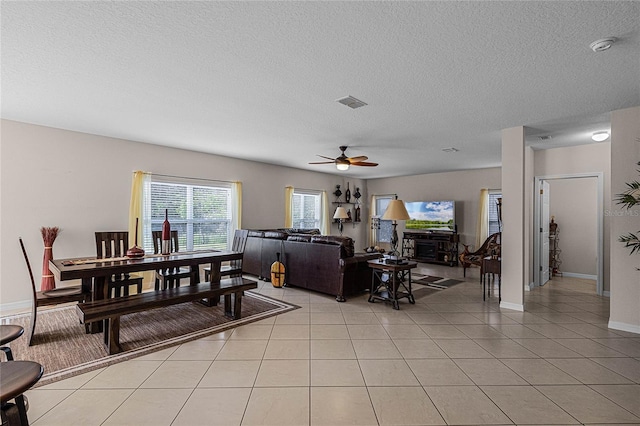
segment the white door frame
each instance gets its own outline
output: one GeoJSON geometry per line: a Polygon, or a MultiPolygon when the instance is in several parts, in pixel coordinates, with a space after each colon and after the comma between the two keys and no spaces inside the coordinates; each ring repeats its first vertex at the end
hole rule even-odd
{"type": "Polygon", "coordinates": [[[534,286],[540,286],[539,270],[541,266],[540,253],[541,247],[540,234],[539,230],[541,226],[540,207],[540,198],[539,196],[542,182],[550,180],[584,178],[597,178],[597,280],[596,291],[598,295],[602,296],[604,285],[603,281],[604,271],[604,251],[603,247],[604,239],[604,193],[603,172],[594,172],[592,173],[585,173],[554,175],[540,176],[535,176],[534,215],[534,245],[533,249],[534,259],[534,286]]]}

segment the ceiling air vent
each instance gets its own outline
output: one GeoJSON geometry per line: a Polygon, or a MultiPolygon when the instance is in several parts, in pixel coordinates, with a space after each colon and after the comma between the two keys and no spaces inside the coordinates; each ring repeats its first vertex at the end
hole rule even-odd
{"type": "Polygon", "coordinates": [[[443,148],[442,150],[443,152],[452,153],[459,152],[459,149],[458,149],[454,147],[449,147],[447,148],[443,148]]]}
{"type": "Polygon", "coordinates": [[[545,135],[543,136],[539,136],[538,139],[540,141],[547,141],[552,139],[553,138],[549,135],[545,135]]]}
{"type": "Polygon", "coordinates": [[[347,106],[353,109],[355,109],[366,105],[368,104],[355,98],[351,96],[347,96],[336,101],[347,106]]]}

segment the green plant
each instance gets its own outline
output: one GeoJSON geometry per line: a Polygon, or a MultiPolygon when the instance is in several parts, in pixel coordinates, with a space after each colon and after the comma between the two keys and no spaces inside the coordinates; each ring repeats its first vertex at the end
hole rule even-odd
{"type": "MultiPolygon", "coordinates": [[[[628,189],[622,193],[616,195],[616,203],[628,209],[640,204],[640,184],[637,180],[626,184],[628,189]]],[[[639,240],[640,231],[637,233],[630,233],[619,237],[618,241],[625,243],[625,247],[631,248],[630,255],[636,252],[640,253],[640,238],[639,240]]],[[[640,161],[636,164],[640,167],[640,161]]],[[[640,173],[639,169],[637,173],[640,173]]]]}

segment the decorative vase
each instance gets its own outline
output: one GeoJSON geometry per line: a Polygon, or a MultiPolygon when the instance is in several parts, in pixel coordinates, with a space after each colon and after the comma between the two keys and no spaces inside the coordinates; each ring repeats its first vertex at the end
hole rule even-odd
{"type": "Polygon", "coordinates": [[[170,236],[170,224],[168,220],[168,209],[165,209],[165,219],[163,223],[162,230],[162,237],[161,252],[164,256],[170,254],[171,245],[170,236]]]}
{"type": "Polygon", "coordinates": [[[348,203],[349,203],[351,198],[351,194],[349,186],[349,182],[347,182],[347,188],[345,194],[345,202],[348,203]]]}
{"type": "Polygon", "coordinates": [[[55,289],[55,279],[49,268],[49,261],[53,259],[52,250],[52,246],[60,230],[58,227],[41,227],[41,233],[43,238],[44,248],[44,252],[42,270],[41,291],[46,291],[55,289]]]}
{"type": "Polygon", "coordinates": [[[140,219],[136,218],[136,223],[134,237],[134,246],[128,249],[126,253],[126,256],[132,258],[136,258],[143,257],[145,254],[144,250],[140,247],[138,245],[138,224],[139,220],[140,219]]]}

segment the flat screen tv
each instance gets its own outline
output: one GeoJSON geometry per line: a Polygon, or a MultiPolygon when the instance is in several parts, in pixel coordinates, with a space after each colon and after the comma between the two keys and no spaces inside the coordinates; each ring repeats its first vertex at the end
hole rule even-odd
{"type": "Polygon", "coordinates": [[[445,201],[425,201],[405,202],[405,205],[411,219],[405,222],[405,229],[444,231],[455,231],[455,202],[451,200],[445,201]]]}

